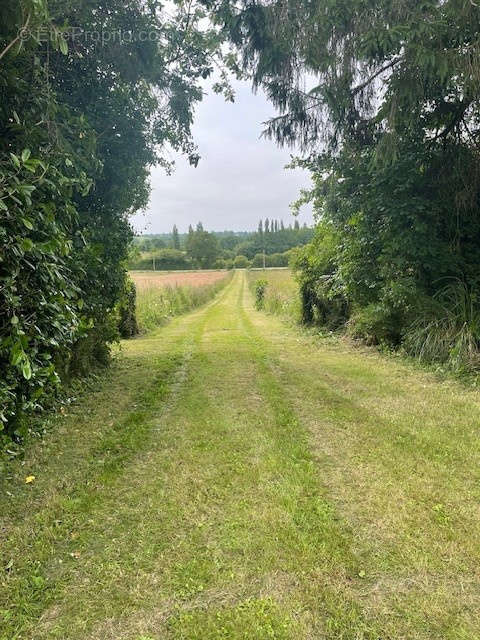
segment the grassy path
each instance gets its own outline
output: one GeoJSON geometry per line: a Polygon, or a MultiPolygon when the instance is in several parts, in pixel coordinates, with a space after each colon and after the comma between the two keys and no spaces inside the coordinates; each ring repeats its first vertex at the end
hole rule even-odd
{"type": "Polygon", "coordinates": [[[478,434],[480,407],[478,396],[376,355],[322,344],[253,309],[244,274],[237,271],[231,284],[209,305],[144,338],[125,343],[123,355],[98,392],[83,400],[29,456],[1,496],[0,638],[45,640],[282,639],[478,639],[480,635],[480,450],[478,434]],[[23,484],[28,474],[37,476],[32,486],[23,484]]]}

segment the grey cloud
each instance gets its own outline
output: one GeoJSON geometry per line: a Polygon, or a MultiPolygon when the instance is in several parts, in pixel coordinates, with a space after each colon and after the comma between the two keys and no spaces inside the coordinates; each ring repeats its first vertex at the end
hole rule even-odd
{"type": "MultiPolygon", "coordinates": [[[[133,226],[140,232],[157,233],[169,231],[175,222],[182,232],[191,224],[201,219],[206,229],[229,230],[255,229],[260,218],[282,218],[286,224],[293,221],[289,206],[301,189],[309,186],[309,174],[300,170],[285,170],[284,166],[289,162],[291,151],[280,148],[273,142],[260,137],[263,122],[275,113],[263,94],[253,95],[246,83],[235,83],[236,99],[234,104],[225,102],[221,96],[209,93],[198,107],[193,132],[202,157],[197,168],[191,167],[185,158],[176,157],[176,171],[168,177],[161,168],[154,168],[151,175],[152,193],[149,206],[144,213],[132,217],[133,226]]],[[[312,221],[311,210],[304,210],[299,217],[300,223],[312,221]]]]}

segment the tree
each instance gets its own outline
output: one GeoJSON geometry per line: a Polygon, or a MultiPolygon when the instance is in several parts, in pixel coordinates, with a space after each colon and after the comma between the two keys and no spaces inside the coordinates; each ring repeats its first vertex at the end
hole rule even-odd
{"type": "Polygon", "coordinates": [[[294,224],[294,229],[295,231],[299,231],[300,229],[300,227],[298,219],[295,219],[294,224]]]}
{"type": "Polygon", "coordinates": [[[259,235],[263,235],[263,222],[260,218],[260,220],[258,224],[258,233],[259,235]]]}
{"type": "Polygon", "coordinates": [[[188,236],[186,247],[187,253],[193,262],[197,264],[202,268],[211,268],[220,254],[220,248],[217,239],[214,234],[204,231],[203,228],[199,229],[197,224],[197,229],[193,234],[188,236]]]}
{"type": "Polygon", "coordinates": [[[250,266],[250,262],[246,256],[241,255],[237,255],[234,260],[234,265],[233,263],[234,268],[238,268],[243,269],[247,268],[250,266]]]}
{"type": "MultiPolygon", "coordinates": [[[[370,340],[399,342],[420,326],[440,327],[459,314],[458,298],[450,309],[437,303],[447,281],[456,282],[459,296],[468,290],[470,301],[479,300],[480,289],[477,273],[480,245],[478,224],[480,193],[480,79],[475,61],[480,55],[480,13],[476,2],[426,0],[372,3],[361,0],[308,3],[303,0],[291,0],[287,8],[282,0],[267,3],[245,3],[233,13],[223,12],[232,40],[242,51],[244,72],[249,72],[255,86],[262,86],[282,114],[267,123],[266,134],[283,144],[297,144],[307,156],[293,163],[311,170],[315,188],[300,199],[313,201],[321,225],[330,224],[339,232],[334,274],[322,271],[332,265],[316,258],[330,235],[321,233],[300,263],[310,292],[319,291],[329,282],[328,296],[343,296],[345,309],[356,309],[357,324],[370,340]],[[309,92],[304,90],[306,77],[316,77],[316,85],[309,92]]],[[[458,322],[456,326],[469,326],[469,344],[480,345],[480,336],[473,323],[458,322]]],[[[429,341],[450,344],[447,334],[429,341]]],[[[480,316],[479,304],[473,303],[475,318],[480,316]]]]}
{"type": "Polygon", "coordinates": [[[270,223],[268,218],[266,218],[265,221],[264,226],[265,232],[267,235],[270,231],[270,223]]]}
{"type": "Polygon", "coordinates": [[[172,231],[172,242],[173,248],[179,250],[180,248],[180,242],[178,229],[176,225],[174,223],[172,231]]]}

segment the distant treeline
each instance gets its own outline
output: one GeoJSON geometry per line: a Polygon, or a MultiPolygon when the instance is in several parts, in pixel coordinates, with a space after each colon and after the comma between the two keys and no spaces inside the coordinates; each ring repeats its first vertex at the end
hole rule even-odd
{"type": "Polygon", "coordinates": [[[205,268],[261,267],[265,262],[265,266],[287,266],[291,250],[296,247],[306,245],[313,238],[313,229],[306,226],[301,227],[296,219],[293,225],[285,226],[283,221],[265,219],[259,222],[258,230],[254,232],[243,231],[237,232],[232,231],[212,232],[205,231],[201,222],[194,228],[190,225],[188,232],[180,234],[175,224],[170,234],[147,235],[136,237],[132,244],[129,263],[129,269],[152,269],[159,270],[205,268]]]}

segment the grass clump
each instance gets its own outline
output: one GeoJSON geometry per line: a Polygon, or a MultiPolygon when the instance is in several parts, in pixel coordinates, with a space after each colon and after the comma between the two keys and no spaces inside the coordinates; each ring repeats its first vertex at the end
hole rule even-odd
{"type": "Polygon", "coordinates": [[[467,374],[480,370],[480,310],[478,298],[473,288],[458,279],[446,285],[436,296],[427,301],[421,314],[415,319],[406,332],[403,345],[406,352],[423,362],[440,365],[446,369],[459,374],[467,374]]]}

